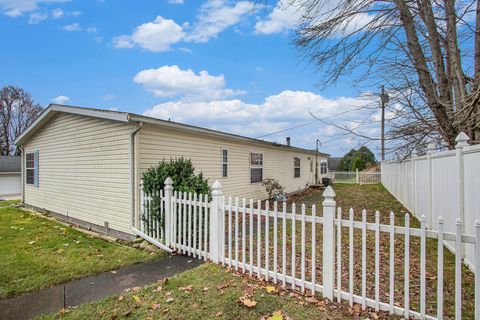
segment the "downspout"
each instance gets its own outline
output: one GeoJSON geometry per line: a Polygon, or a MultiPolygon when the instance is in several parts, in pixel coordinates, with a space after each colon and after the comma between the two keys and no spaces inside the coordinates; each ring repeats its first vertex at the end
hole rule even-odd
{"type": "Polygon", "coordinates": [[[130,226],[133,231],[134,226],[135,210],[135,193],[136,189],[135,168],[135,137],[137,133],[141,130],[143,126],[143,122],[139,122],[138,124],[131,133],[130,140],[130,226]]]}
{"type": "Polygon", "coordinates": [[[24,156],[25,158],[24,152],[24,148],[23,146],[19,146],[19,147],[21,151],[21,200],[23,205],[25,202],[25,197],[24,199],[25,191],[25,186],[24,167],[24,156]]]}

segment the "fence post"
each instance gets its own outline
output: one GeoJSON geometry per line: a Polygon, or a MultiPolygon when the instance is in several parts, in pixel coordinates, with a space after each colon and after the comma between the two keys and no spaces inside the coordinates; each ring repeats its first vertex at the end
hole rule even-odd
{"type": "Polygon", "coordinates": [[[427,222],[428,228],[433,229],[433,186],[432,165],[432,154],[434,153],[435,149],[435,145],[432,141],[428,146],[427,150],[428,170],[428,202],[429,200],[428,207],[428,218],[427,222]]]}
{"type": "Polygon", "coordinates": [[[222,227],[223,217],[221,202],[223,197],[222,186],[220,182],[217,179],[212,186],[212,198],[210,210],[210,225],[209,229],[210,237],[210,258],[213,263],[219,263],[221,255],[222,255],[221,250],[222,247],[221,242],[223,238],[221,234],[225,231],[222,227]]]}
{"type": "MultiPolygon", "coordinates": [[[[459,200],[458,214],[457,218],[464,222],[465,222],[464,215],[464,171],[463,148],[470,145],[468,143],[469,137],[464,132],[460,132],[455,140],[456,142],[455,149],[456,147],[456,154],[458,166],[458,202],[459,200]]],[[[462,242],[462,251],[461,256],[464,258],[465,246],[462,242]]]]}
{"type": "Polygon", "coordinates": [[[412,158],[411,156],[412,166],[412,171],[413,177],[412,175],[413,180],[412,185],[413,192],[412,193],[413,203],[411,207],[412,212],[414,216],[418,217],[417,202],[417,180],[416,161],[415,159],[418,155],[416,150],[415,148],[412,152],[412,158]]]}
{"type": "Polygon", "coordinates": [[[357,167],[356,170],[356,184],[359,184],[359,171],[357,167]]]}
{"type": "Polygon", "coordinates": [[[167,177],[164,183],[164,197],[165,203],[164,220],[165,240],[165,244],[168,248],[171,244],[171,230],[173,230],[172,220],[172,214],[171,199],[173,195],[173,182],[170,177],[167,177]]]}
{"type": "Polygon", "coordinates": [[[328,185],[323,194],[324,200],[322,204],[323,206],[323,279],[323,297],[333,301],[334,293],[334,282],[335,276],[334,272],[335,266],[335,225],[334,221],[336,202],[334,198],[336,194],[332,187],[328,185]]]}

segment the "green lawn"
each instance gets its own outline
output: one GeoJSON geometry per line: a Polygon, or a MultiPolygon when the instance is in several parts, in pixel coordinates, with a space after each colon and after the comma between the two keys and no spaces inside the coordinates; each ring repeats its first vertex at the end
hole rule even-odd
{"type": "Polygon", "coordinates": [[[0,208],[9,206],[17,204],[21,203],[20,202],[20,200],[3,200],[5,201],[0,201],[0,208]]]}
{"type": "MultiPolygon", "coordinates": [[[[81,306],[77,308],[63,311],[55,315],[46,316],[40,319],[177,319],[270,319],[274,320],[285,319],[359,319],[358,310],[352,310],[351,315],[345,303],[341,306],[283,291],[276,287],[274,292],[268,292],[267,284],[254,279],[237,275],[209,262],[192,270],[181,273],[169,279],[164,283],[159,283],[142,289],[81,306]],[[242,296],[257,304],[252,307],[247,307],[240,300],[242,296]],[[270,317],[276,312],[282,314],[282,318],[278,317],[270,317]]],[[[366,312],[362,318],[371,317],[370,313],[366,312]]]]}
{"type": "Polygon", "coordinates": [[[118,268],[125,265],[156,259],[158,256],[123,245],[102,240],[59,223],[14,207],[12,203],[0,202],[0,298],[4,299],[19,294],[84,276],[118,268]]]}

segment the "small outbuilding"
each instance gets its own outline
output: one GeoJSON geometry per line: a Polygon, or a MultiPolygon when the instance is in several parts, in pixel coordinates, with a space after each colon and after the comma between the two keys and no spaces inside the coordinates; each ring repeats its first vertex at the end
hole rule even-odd
{"type": "MultiPolygon", "coordinates": [[[[134,215],[139,209],[139,189],[142,172],[162,160],[180,157],[191,159],[197,171],[201,171],[211,184],[218,179],[222,184],[225,195],[259,199],[264,199],[267,195],[262,185],[262,179],[277,178],[289,194],[315,184],[315,172],[320,173],[320,163],[326,162],[328,155],[323,153],[282,144],[275,143],[130,113],[59,105],[54,104],[47,107],[35,122],[17,138],[16,143],[22,151],[22,199],[24,204],[46,211],[63,219],[100,232],[104,232],[120,238],[132,238],[131,222],[134,215]]],[[[316,178],[321,182],[321,174],[316,178]]]]}
{"type": "Polygon", "coordinates": [[[21,180],[21,156],[0,156],[0,199],[4,196],[10,197],[21,194],[22,185],[21,180]]]}

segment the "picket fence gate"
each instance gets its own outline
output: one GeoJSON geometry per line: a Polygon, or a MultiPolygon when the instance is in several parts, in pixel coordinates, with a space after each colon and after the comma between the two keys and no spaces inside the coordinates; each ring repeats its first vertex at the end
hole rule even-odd
{"type": "MultiPolygon", "coordinates": [[[[420,219],[420,228],[410,228],[410,217],[408,213],[404,216],[404,226],[395,225],[395,213],[389,212],[389,224],[380,224],[380,212],[375,212],[375,222],[367,222],[367,211],[363,209],[361,222],[354,220],[354,211],[350,208],[347,219],[342,219],[342,208],[336,208],[334,188],[329,187],[323,192],[322,215],[318,215],[315,205],[308,209],[303,203],[298,213],[294,203],[288,211],[286,203],[279,205],[274,201],[272,209],[269,202],[256,201],[223,196],[221,183],[217,181],[213,184],[211,196],[178,192],[173,190],[171,178],[166,178],[164,190],[159,190],[153,195],[140,191],[141,204],[140,215],[134,218],[134,228],[139,235],[161,248],[226,266],[247,274],[309,294],[319,293],[331,301],[348,301],[351,307],[355,303],[360,304],[363,310],[368,307],[408,318],[427,319],[444,319],[444,242],[450,241],[458,248],[465,244],[474,246],[476,263],[480,266],[480,221],[475,221],[475,235],[462,235],[462,221],[458,219],[456,223],[456,233],[444,232],[443,219],[439,216],[437,230],[428,230],[425,216],[420,219]],[[437,240],[437,274],[436,311],[429,315],[426,308],[426,242],[428,238],[437,240]],[[420,301],[418,310],[411,310],[410,282],[411,244],[415,241],[419,242],[420,258],[420,301]],[[395,294],[395,253],[398,249],[395,236],[403,238],[404,290],[403,298],[395,294]],[[355,230],[361,233],[361,278],[356,280],[354,261],[355,230]],[[384,301],[380,295],[380,272],[380,263],[388,264],[388,301],[384,301]],[[374,245],[374,270],[367,270],[367,232],[373,233],[374,245]],[[388,236],[388,260],[380,261],[380,234],[388,236]],[[342,280],[342,254],[348,251],[348,281],[342,280]],[[369,297],[367,293],[367,272],[374,272],[374,293],[369,297]],[[318,263],[317,255],[320,251],[322,264],[318,263]],[[348,236],[346,241],[342,229],[346,229],[348,236]],[[321,248],[316,247],[319,239],[322,243],[321,248]],[[343,241],[349,245],[342,248],[343,241]],[[358,280],[362,283],[358,291],[358,280]]],[[[462,319],[462,255],[455,255],[455,319],[462,319]]],[[[476,272],[474,280],[474,318],[480,320],[480,273],[476,272]]],[[[428,293],[428,298],[432,299],[433,293],[428,293]]]]}
{"type": "Polygon", "coordinates": [[[355,171],[331,171],[327,174],[331,180],[336,183],[359,184],[377,184],[381,183],[381,172],[365,172],[357,170],[355,171]]]}

